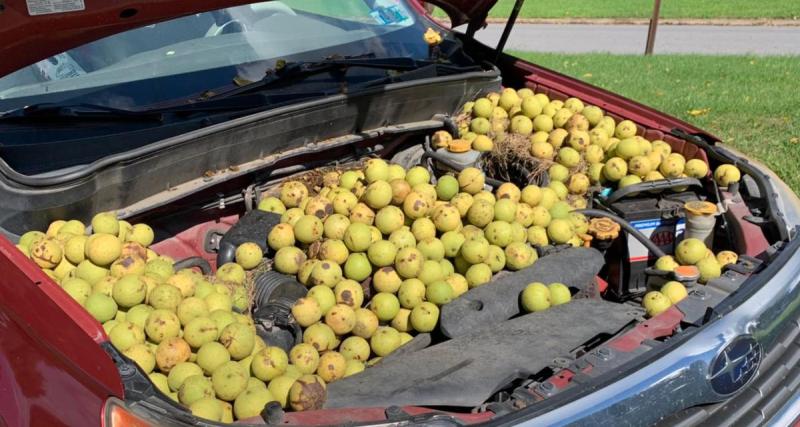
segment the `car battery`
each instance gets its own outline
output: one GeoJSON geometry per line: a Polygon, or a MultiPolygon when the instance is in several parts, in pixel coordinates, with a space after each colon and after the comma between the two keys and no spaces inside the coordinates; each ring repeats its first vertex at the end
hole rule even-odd
{"type": "MultiPolygon", "coordinates": [[[[673,254],[676,244],[683,239],[686,223],[683,207],[686,202],[699,200],[698,194],[690,191],[678,193],[666,193],[659,195],[641,194],[614,202],[609,207],[619,216],[624,219],[668,254],[673,254]]],[[[645,270],[654,264],[657,257],[652,253],[635,237],[623,231],[606,252],[606,272],[609,285],[607,293],[610,298],[622,301],[638,296],[648,291],[645,270]]]]}

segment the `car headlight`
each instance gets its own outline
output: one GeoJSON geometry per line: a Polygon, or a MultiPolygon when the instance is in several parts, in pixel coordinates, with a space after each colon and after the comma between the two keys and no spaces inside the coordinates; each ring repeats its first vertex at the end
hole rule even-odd
{"type": "Polygon", "coordinates": [[[106,427],[151,427],[154,425],[127,409],[122,401],[116,398],[109,398],[106,402],[103,410],[101,426],[106,427]]]}

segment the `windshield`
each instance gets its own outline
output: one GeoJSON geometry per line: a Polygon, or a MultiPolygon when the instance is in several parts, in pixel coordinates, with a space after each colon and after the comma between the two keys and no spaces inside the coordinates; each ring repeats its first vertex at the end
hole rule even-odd
{"type": "Polygon", "coordinates": [[[235,82],[257,81],[279,60],[320,60],[327,57],[371,54],[379,58],[403,56],[415,58],[427,58],[428,50],[421,36],[426,27],[411,7],[402,0],[286,0],[263,2],[192,15],[135,29],[101,39],[58,54],[0,78],[0,112],[40,103],[86,103],[125,109],[140,109],[149,105],[183,99],[235,82]]]}

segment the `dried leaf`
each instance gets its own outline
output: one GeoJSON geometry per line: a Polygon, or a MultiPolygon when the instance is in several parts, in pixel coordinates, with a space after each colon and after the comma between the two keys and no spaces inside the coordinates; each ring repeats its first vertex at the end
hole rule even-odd
{"type": "Polygon", "coordinates": [[[686,112],[690,115],[694,117],[702,116],[707,114],[710,112],[710,108],[703,108],[699,109],[695,109],[689,110],[686,112]]]}

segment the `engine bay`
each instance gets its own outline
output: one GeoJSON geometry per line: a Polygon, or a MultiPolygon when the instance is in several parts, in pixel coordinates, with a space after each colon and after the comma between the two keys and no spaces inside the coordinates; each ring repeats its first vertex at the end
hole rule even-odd
{"type": "MultiPolygon", "coordinates": [[[[200,417],[232,421],[210,403],[241,404],[235,419],[259,417],[268,422],[306,422],[302,412],[343,408],[423,407],[436,412],[489,417],[532,405],[619,368],[686,330],[707,322],[717,304],[733,293],[768,260],[771,244],[753,219],[760,210],[755,180],[735,167],[712,158],[695,143],[645,128],[563,94],[507,89],[470,100],[452,117],[436,117],[425,127],[376,132],[343,146],[340,139],[297,149],[296,164],[259,173],[247,186],[221,185],[158,205],[147,199],[113,213],[117,233],[103,230],[103,220],[92,221],[91,237],[82,239],[82,255],[67,259],[69,240],[90,230],[67,234],[64,220],[39,235],[22,236],[19,247],[70,294],[83,282],[91,286],[84,297],[74,297],[106,327],[120,364],[133,361],[154,384],[147,390],[200,417]],[[192,318],[205,318],[215,311],[217,294],[226,294],[234,319],[253,331],[256,343],[238,351],[226,323],[211,340],[191,339],[187,320],[172,332],[150,331],[155,289],[164,284],[180,288],[182,294],[171,308],[180,317],[182,303],[190,300],[206,308],[192,318]],[[229,394],[200,359],[203,345],[220,342],[250,382],[229,394]],[[140,321],[142,351],[152,352],[153,363],[146,369],[136,353],[112,331],[132,322],[130,312],[141,306],[151,306],[140,321]],[[109,262],[94,262],[92,236],[115,234],[122,248],[109,262]],[[176,363],[162,363],[162,345],[169,340],[190,341],[176,363]],[[97,292],[115,300],[114,316],[99,315],[86,301],[97,292]],[[128,275],[139,277],[147,291],[127,302],[119,283],[128,275]],[[193,375],[202,383],[196,399],[184,380],[193,375]],[[65,255],[55,264],[46,256],[56,248],[65,255]],[[168,274],[158,275],[156,264],[169,262],[168,274]],[[105,272],[90,275],[86,262],[105,272]],[[132,237],[148,226],[144,240],[132,237]]],[[[244,165],[207,173],[208,177],[238,172],[244,165]]]]}

